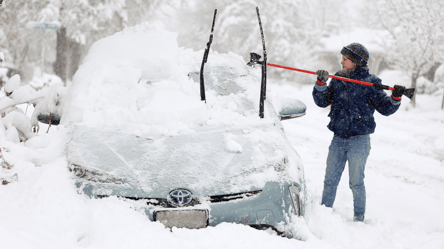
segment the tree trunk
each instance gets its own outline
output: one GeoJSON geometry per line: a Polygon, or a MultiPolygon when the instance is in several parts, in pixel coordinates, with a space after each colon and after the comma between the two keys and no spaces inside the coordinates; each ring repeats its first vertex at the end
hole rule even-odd
{"type": "Polygon", "coordinates": [[[63,27],[61,29],[57,31],[57,35],[56,56],[56,60],[54,64],[54,73],[61,78],[65,85],[66,85],[67,75],[67,55],[68,41],[66,35],[66,29],[67,28],[63,27]]]}
{"type": "Polygon", "coordinates": [[[444,110],[444,90],[443,92],[443,96],[441,109],[444,110]]]}
{"type": "MultiPolygon", "coordinates": [[[[418,74],[413,74],[412,77],[412,82],[411,87],[416,89],[417,82],[418,76],[419,78],[418,74]]],[[[416,103],[416,92],[418,91],[415,91],[413,96],[411,100],[412,105],[415,109],[416,103]]]]}
{"type": "Polygon", "coordinates": [[[70,40],[69,43],[69,49],[68,68],[68,79],[71,81],[78,68],[80,63],[81,53],[81,45],[75,41],[74,40],[70,40]]]}
{"type": "Polygon", "coordinates": [[[62,27],[57,33],[57,41],[56,60],[54,64],[54,71],[56,75],[60,77],[66,86],[67,81],[71,79],[77,70],[80,62],[80,58],[81,52],[80,44],[73,40],[67,37],[66,32],[66,28],[62,27]]]}

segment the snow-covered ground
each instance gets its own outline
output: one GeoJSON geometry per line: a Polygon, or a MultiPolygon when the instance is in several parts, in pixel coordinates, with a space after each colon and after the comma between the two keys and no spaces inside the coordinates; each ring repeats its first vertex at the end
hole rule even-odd
{"type": "MultiPolygon", "coordinates": [[[[352,222],[353,211],[352,194],[348,186],[348,170],[345,170],[338,188],[338,193],[333,210],[319,205],[322,192],[325,163],[332,134],[326,127],[328,123],[328,110],[317,107],[311,97],[311,86],[293,87],[286,85],[271,88],[282,95],[292,95],[304,101],[307,106],[307,115],[299,119],[283,122],[287,135],[303,160],[310,204],[306,219],[311,232],[328,248],[444,248],[444,111],[440,110],[441,96],[417,95],[417,108],[412,109],[407,98],[403,97],[401,109],[389,118],[376,113],[377,129],[371,136],[372,149],[366,167],[366,175],[367,207],[365,224],[352,222]]],[[[395,79],[382,77],[384,83],[389,85],[400,84],[395,79]]]]}
{"type": "MultiPolygon", "coordinates": [[[[295,82],[281,83],[269,79],[268,96],[276,102],[285,97],[301,99],[307,106],[307,115],[297,119],[283,121],[286,133],[304,163],[308,194],[308,204],[305,217],[307,227],[299,226],[308,239],[304,241],[283,238],[242,225],[224,223],[215,227],[197,230],[180,229],[166,230],[161,223],[152,223],[144,213],[134,208],[137,204],[115,198],[91,199],[82,194],[78,194],[64,155],[66,141],[63,135],[63,127],[51,127],[47,133],[47,126],[41,125],[39,135],[23,143],[7,142],[0,129],[0,146],[7,161],[15,165],[11,170],[1,169],[2,176],[18,173],[18,182],[0,186],[0,248],[143,248],[216,248],[444,248],[444,112],[440,108],[442,95],[418,95],[416,108],[410,107],[408,99],[404,97],[400,110],[389,118],[376,114],[377,132],[371,136],[372,148],[366,171],[367,207],[365,224],[352,222],[353,209],[351,191],[348,187],[348,175],[346,169],[338,189],[337,200],[332,210],[319,205],[322,191],[325,163],[332,134],[326,127],[328,123],[328,110],[316,107],[311,97],[312,85],[297,85],[299,73],[295,73],[295,82]]],[[[92,117],[99,128],[104,125],[96,115],[113,120],[115,111],[127,104],[136,114],[139,108],[150,114],[176,110],[173,103],[156,105],[163,110],[153,110],[142,94],[151,94],[136,82],[146,71],[134,70],[133,66],[143,64],[152,67],[149,60],[133,64],[118,60],[118,64],[105,65],[109,58],[104,55],[103,61],[99,61],[104,73],[93,77],[87,73],[96,67],[84,67],[77,76],[83,86],[91,85],[90,91],[78,88],[70,97],[79,108],[65,108],[65,114],[81,123],[85,117],[92,117]],[[111,105],[102,98],[107,95],[118,97],[135,96],[131,101],[111,105]],[[94,91],[101,93],[98,98],[84,98],[94,91]],[[83,104],[87,107],[82,114],[79,110],[83,104]]],[[[234,115],[234,102],[216,103],[214,93],[209,92],[206,106],[199,98],[198,86],[184,77],[170,77],[176,70],[160,70],[160,78],[169,89],[160,92],[164,94],[148,100],[162,100],[167,96],[177,96],[183,112],[188,105],[199,110],[192,119],[182,120],[179,126],[170,123],[170,131],[180,127],[180,132],[189,132],[195,123],[204,123],[199,117],[209,109],[213,122],[245,122],[258,119],[257,114],[234,115]],[[227,121],[231,117],[239,118],[227,121]]],[[[133,120],[132,128],[145,122],[151,122],[152,128],[161,129],[155,125],[163,120],[152,120],[148,115],[139,120],[130,115],[125,125],[116,121],[111,124],[121,127],[126,125],[133,120]]],[[[169,56],[186,55],[179,58],[191,62],[201,58],[202,52],[197,56],[188,51],[177,51],[169,56]]],[[[383,83],[388,85],[401,84],[405,81],[391,74],[382,74],[383,83]]],[[[176,63],[172,60],[160,65],[170,65],[159,69],[175,69],[176,63]]],[[[34,109],[29,105],[26,115],[31,116],[34,109]]],[[[124,46],[127,50],[123,54],[133,52],[130,46],[124,46]]],[[[155,86],[162,91],[163,84],[155,86]]],[[[100,47],[108,44],[103,40],[100,47]]],[[[175,47],[171,42],[166,45],[175,47]]],[[[180,119],[180,113],[174,117],[180,119]]]]}
{"type": "Polygon", "coordinates": [[[270,95],[274,98],[281,96],[300,98],[308,107],[307,116],[283,122],[288,137],[300,155],[304,163],[308,192],[309,205],[307,209],[306,222],[315,239],[300,241],[282,238],[241,225],[225,224],[200,230],[175,229],[171,232],[158,223],[151,223],[146,216],[130,208],[132,204],[113,198],[94,200],[78,194],[73,183],[64,158],[59,156],[63,153],[63,145],[54,126],[47,135],[46,128],[41,128],[39,137],[31,139],[25,144],[17,144],[12,150],[16,159],[14,171],[19,174],[19,182],[0,187],[0,242],[4,248],[205,248],[424,248],[444,248],[444,114],[440,107],[440,96],[418,96],[418,108],[409,110],[408,100],[404,97],[401,110],[389,117],[377,116],[377,131],[372,136],[372,150],[366,168],[367,210],[365,224],[352,222],[353,209],[351,192],[348,186],[348,175],[345,170],[338,189],[337,200],[332,210],[319,205],[321,196],[327,151],[332,135],[326,127],[328,121],[327,110],[316,107],[311,98],[311,86],[281,85],[270,83],[270,95]],[[40,158],[40,162],[28,162],[29,158],[40,158]]]}

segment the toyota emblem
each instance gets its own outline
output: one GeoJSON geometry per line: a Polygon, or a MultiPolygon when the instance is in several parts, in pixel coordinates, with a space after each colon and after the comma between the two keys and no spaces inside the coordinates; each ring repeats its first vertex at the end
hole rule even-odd
{"type": "Polygon", "coordinates": [[[177,206],[180,207],[185,206],[191,202],[192,200],[192,195],[191,191],[184,189],[175,189],[170,192],[167,197],[168,202],[172,204],[173,206],[177,206]]]}

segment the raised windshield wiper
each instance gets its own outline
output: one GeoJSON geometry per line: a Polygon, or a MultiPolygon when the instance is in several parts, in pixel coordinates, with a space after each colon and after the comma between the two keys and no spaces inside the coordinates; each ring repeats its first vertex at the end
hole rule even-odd
{"type": "Polygon", "coordinates": [[[204,77],[203,73],[204,69],[204,65],[207,61],[208,55],[213,38],[213,33],[214,27],[217,11],[215,8],[213,20],[210,37],[205,50],[202,63],[201,65],[200,76],[200,87],[201,101],[205,101],[206,102],[205,90],[204,81],[204,77]]]}
{"type": "Polygon", "coordinates": [[[262,71],[261,82],[261,90],[260,97],[259,110],[259,114],[260,118],[264,118],[264,102],[266,98],[266,84],[267,75],[266,77],[267,71],[267,56],[265,44],[265,40],[259,12],[259,8],[257,6],[256,9],[259,24],[262,41],[263,49],[263,54],[264,58],[262,62],[261,60],[260,62],[261,56],[255,53],[250,53],[250,62],[246,65],[253,66],[257,64],[261,64],[262,71]]]}

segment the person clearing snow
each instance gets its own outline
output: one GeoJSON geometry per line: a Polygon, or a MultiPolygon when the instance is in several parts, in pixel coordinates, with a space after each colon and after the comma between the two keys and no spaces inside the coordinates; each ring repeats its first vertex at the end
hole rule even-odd
{"type": "MultiPolygon", "coordinates": [[[[324,70],[317,70],[317,81],[312,92],[315,104],[324,108],[331,105],[331,110],[329,114],[330,120],[328,127],[334,134],[329,150],[321,204],[331,208],[334,202],[338,185],[347,160],[349,165],[349,186],[353,192],[354,214],[354,221],[364,221],[366,205],[366,193],[364,183],[364,172],[366,163],[370,150],[370,134],[374,133],[376,125],[373,115],[375,110],[383,115],[388,116],[394,113],[399,109],[401,102],[401,97],[407,89],[403,86],[395,85],[391,98],[383,90],[362,85],[347,83],[334,78],[327,86],[328,72],[324,70]]],[[[369,53],[364,46],[358,43],[353,43],[341,49],[342,59],[341,64],[343,69],[334,75],[381,85],[381,80],[376,76],[369,73],[368,65],[369,53]]]]}

